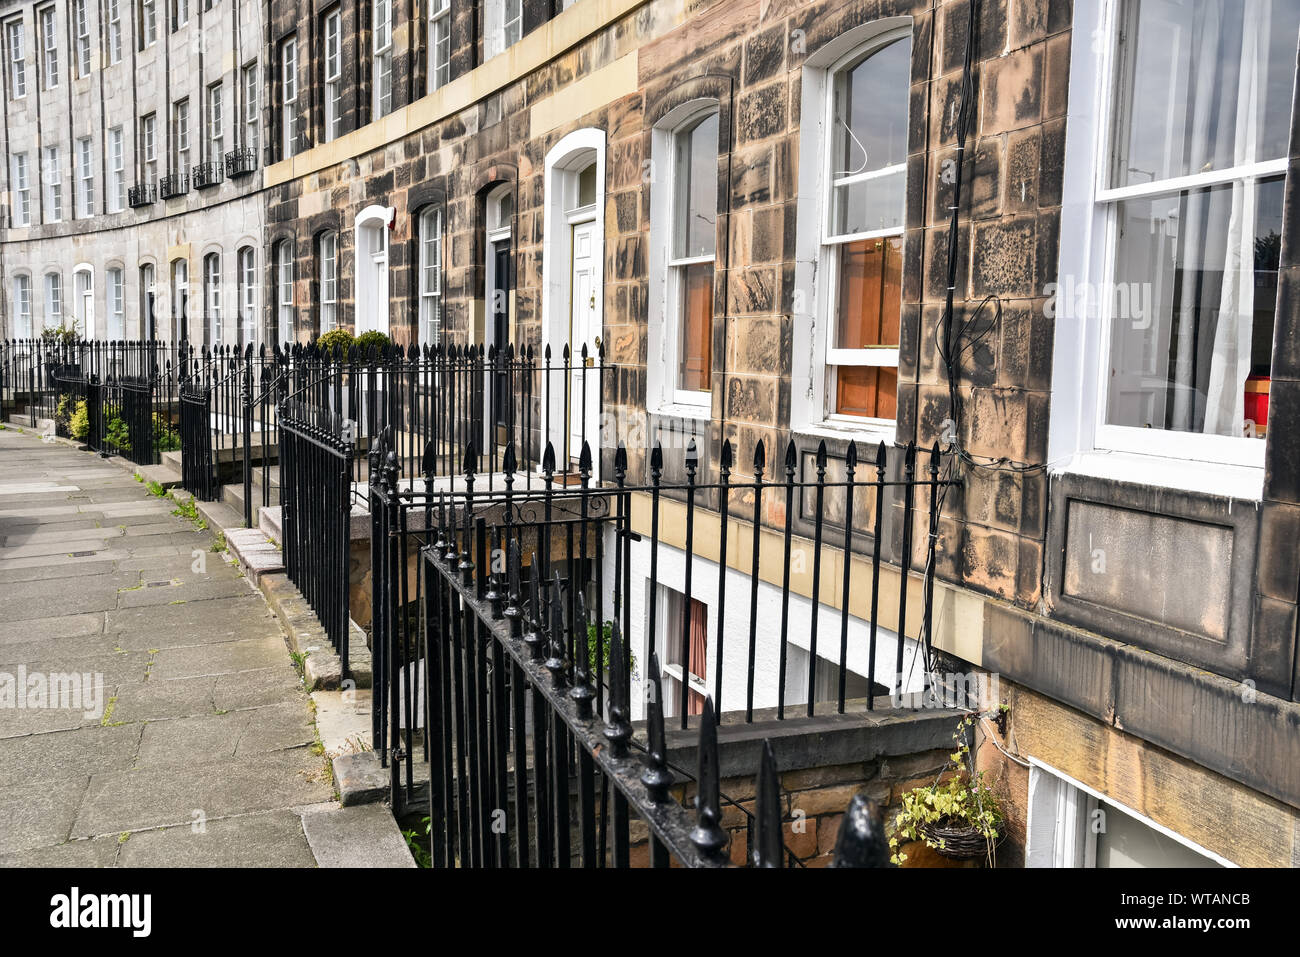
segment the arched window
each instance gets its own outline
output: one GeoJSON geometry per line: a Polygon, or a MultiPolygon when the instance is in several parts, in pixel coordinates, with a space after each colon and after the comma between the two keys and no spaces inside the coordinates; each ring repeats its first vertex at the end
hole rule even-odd
{"type": "Polygon", "coordinates": [[[14,276],[12,289],[13,295],[13,334],[15,338],[23,339],[32,337],[32,283],[31,276],[26,274],[19,274],[14,276]]]}
{"type": "Polygon", "coordinates": [[[219,253],[213,252],[206,255],[203,260],[204,268],[203,273],[205,305],[207,316],[206,324],[209,331],[209,345],[214,346],[222,343],[221,258],[219,253]]]}
{"type": "Polygon", "coordinates": [[[294,304],[294,284],[292,246],[288,240],[283,240],[276,245],[275,252],[277,299],[277,344],[282,345],[293,340],[294,336],[293,322],[294,304]]]}
{"type": "Polygon", "coordinates": [[[43,328],[54,329],[61,327],[63,323],[63,291],[61,274],[57,272],[50,272],[45,274],[44,280],[45,288],[43,328]]]}
{"type": "Polygon", "coordinates": [[[237,274],[240,317],[240,345],[255,343],[257,339],[257,293],[258,281],[256,273],[256,257],[254,248],[250,245],[239,248],[237,252],[237,274]]]}
{"type": "Polygon", "coordinates": [[[107,338],[111,340],[122,340],[125,336],[125,290],[123,270],[118,266],[106,270],[107,338]]]}
{"type": "Polygon", "coordinates": [[[103,331],[96,326],[94,303],[93,268],[88,264],[80,264],[74,271],[74,321],[79,334],[88,339],[93,339],[99,336],[103,331]]]}
{"type": "Polygon", "coordinates": [[[844,62],[832,74],[830,102],[831,148],[828,152],[822,260],[832,294],[827,300],[830,336],[827,353],[828,374],[834,377],[833,401],[828,410],[834,414],[892,420],[896,413],[898,354],[901,305],[903,235],[906,177],[908,98],[911,63],[911,38],[903,35],[844,62]]]}
{"type": "Polygon", "coordinates": [[[177,259],[171,263],[171,284],[173,328],[178,341],[188,341],[191,334],[188,324],[189,301],[188,259],[177,259]]]}
{"type": "Polygon", "coordinates": [[[332,230],[321,234],[318,241],[319,313],[319,334],[324,334],[336,328],[337,324],[338,234],[332,230]]]}
{"type": "Polygon", "coordinates": [[[439,345],[441,337],[442,317],[442,249],[443,213],[441,207],[431,207],[421,214],[419,221],[419,339],[420,345],[439,345]]]}

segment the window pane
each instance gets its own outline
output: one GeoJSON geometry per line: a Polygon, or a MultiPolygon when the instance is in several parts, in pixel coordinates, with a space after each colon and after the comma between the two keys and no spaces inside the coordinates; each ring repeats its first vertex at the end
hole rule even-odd
{"type": "Polygon", "coordinates": [[[839,261],[839,289],[835,348],[854,349],[872,346],[898,346],[901,302],[902,237],[891,237],[886,239],[862,240],[841,245],[839,261]]]}
{"type": "Polygon", "coordinates": [[[719,125],[717,113],[712,113],[690,128],[679,132],[676,136],[674,230],[672,257],[678,259],[714,255],[716,246],[716,215],[717,205],[719,125]]]}
{"type": "MultiPolygon", "coordinates": [[[[1112,424],[1231,436],[1264,434],[1276,298],[1284,180],[1279,177],[1252,184],[1239,182],[1147,200],[1128,201],[1117,205],[1116,283],[1099,305],[1111,316],[1111,348],[1107,421],[1112,424]]],[[[1079,302],[1057,303],[1059,307],[1081,308],[1079,302]]]]}
{"type": "Polygon", "coordinates": [[[836,178],[878,170],[905,162],[907,154],[907,125],[911,59],[911,37],[898,39],[838,73],[834,106],[836,178]]]}
{"type": "Polygon", "coordinates": [[[1287,156],[1300,4],[1292,0],[1145,0],[1126,4],[1118,52],[1119,72],[1115,92],[1115,152],[1112,160],[1111,185],[1118,188],[1287,156]]]}
{"type": "Polygon", "coordinates": [[[873,231],[902,228],[905,202],[906,174],[903,170],[834,187],[835,215],[832,230],[834,235],[841,236],[873,231]]]}
{"type": "Polygon", "coordinates": [[[837,387],[836,412],[845,415],[892,419],[896,417],[897,369],[888,367],[860,366],[838,366],[836,370],[837,387]]]}
{"type": "Polygon", "coordinates": [[[711,343],[714,293],[713,282],[713,263],[700,263],[681,268],[679,273],[682,296],[680,343],[679,388],[685,391],[709,391],[711,387],[711,343]]]}

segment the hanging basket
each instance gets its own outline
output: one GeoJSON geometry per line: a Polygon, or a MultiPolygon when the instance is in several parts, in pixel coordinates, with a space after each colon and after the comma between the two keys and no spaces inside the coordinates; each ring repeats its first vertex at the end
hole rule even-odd
{"type": "Polygon", "coordinates": [[[979,829],[972,826],[951,828],[928,823],[920,825],[919,830],[934,846],[934,850],[942,856],[955,860],[970,860],[986,857],[1003,839],[1005,835],[1000,829],[994,838],[988,840],[979,829]]]}

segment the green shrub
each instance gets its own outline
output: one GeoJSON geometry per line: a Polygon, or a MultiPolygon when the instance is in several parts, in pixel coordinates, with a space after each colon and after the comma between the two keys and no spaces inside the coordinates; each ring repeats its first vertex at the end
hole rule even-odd
{"type": "Polygon", "coordinates": [[[153,430],[156,449],[159,453],[177,450],[181,448],[181,442],[177,431],[162,413],[153,413],[153,430]]]}
{"type": "Polygon", "coordinates": [[[323,351],[338,353],[345,353],[354,344],[355,340],[351,332],[341,328],[336,328],[317,338],[317,346],[323,351]]]}
{"type": "Polygon", "coordinates": [[[355,341],[357,345],[363,350],[368,350],[374,347],[390,347],[393,341],[385,334],[376,330],[372,330],[364,333],[357,337],[355,341]]]}
{"type": "Polygon", "coordinates": [[[121,418],[115,415],[109,419],[105,432],[105,440],[120,452],[128,454],[131,450],[131,445],[128,426],[121,418]]]}
{"type": "Polygon", "coordinates": [[[75,407],[69,419],[68,426],[68,431],[71,437],[79,441],[87,439],[89,431],[89,422],[86,402],[84,400],[75,402],[75,407]]]}

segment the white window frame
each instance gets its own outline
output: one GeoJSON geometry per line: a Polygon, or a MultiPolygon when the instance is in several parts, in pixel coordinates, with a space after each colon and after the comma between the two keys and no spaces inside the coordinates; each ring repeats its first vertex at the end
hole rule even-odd
{"type": "Polygon", "coordinates": [[[674,259],[672,254],[677,196],[676,149],[678,136],[711,114],[718,114],[721,123],[720,103],[713,98],[702,98],[680,105],[658,121],[652,131],[651,155],[660,174],[652,184],[649,299],[651,320],[648,341],[650,360],[647,378],[647,404],[652,412],[704,421],[711,416],[712,392],[678,389],[680,360],[681,290],[677,274],[689,265],[702,262],[714,263],[716,272],[717,248],[712,256],[674,259]]]}
{"type": "Polygon", "coordinates": [[[276,294],[276,344],[280,345],[293,340],[294,298],[294,258],[292,254],[292,243],[288,240],[282,240],[275,246],[276,294]]]}
{"type": "Polygon", "coordinates": [[[157,181],[156,130],[157,113],[151,113],[141,117],[140,123],[141,153],[143,160],[142,174],[146,183],[157,181]]]}
{"type": "Polygon", "coordinates": [[[12,333],[14,338],[25,339],[32,337],[32,282],[31,275],[27,273],[19,273],[14,276],[13,283],[13,326],[12,333]]]}
{"type": "Polygon", "coordinates": [[[88,0],[73,0],[74,37],[75,41],[75,58],[77,66],[77,77],[82,78],[89,76],[91,69],[91,41],[89,21],[88,0]]]}
{"type": "MultiPolygon", "coordinates": [[[[1067,317],[1058,313],[1054,340],[1052,417],[1049,426],[1048,460],[1063,463],[1064,470],[1169,487],[1209,491],[1255,500],[1261,497],[1266,440],[1106,424],[1110,337],[1110,316],[1067,317]]],[[[1167,195],[1220,183],[1284,175],[1287,158],[1113,189],[1107,183],[1113,129],[1112,96],[1118,78],[1117,39],[1119,12],[1116,0],[1076,0],[1070,71],[1057,288],[1062,290],[1064,277],[1082,277],[1103,289],[1112,288],[1116,240],[1115,211],[1122,200],[1167,195]]]]}
{"type": "Polygon", "coordinates": [[[377,119],[391,113],[393,86],[393,19],[392,0],[372,0],[372,118],[377,119]]]}
{"type": "Polygon", "coordinates": [[[244,140],[243,145],[256,151],[259,145],[260,135],[260,112],[258,102],[258,88],[257,63],[244,65],[242,72],[244,103],[244,140]]]}
{"type": "Polygon", "coordinates": [[[157,41],[157,19],[156,0],[141,0],[141,49],[146,48],[157,41]]]}
{"type": "Polygon", "coordinates": [[[1207,867],[1214,863],[1227,869],[1240,866],[1097,790],[1090,787],[1030,755],[1025,855],[1025,868],[1094,868],[1096,864],[1097,833],[1091,825],[1101,805],[1108,805],[1207,859],[1207,867]]]}
{"type": "Polygon", "coordinates": [[[43,161],[43,176],[46,186],[44,201],[44,222],[49,223],[57,223],[63,221],[62,173],[60,152],[58,146],[45,147],[43,161]]]}
{"type": "Polygon", "coordinates": [[[108,149],[109,177],[106,191],[107,195],[107,213],[118,213],[123,210],[125,203],[125,149],[124,132],[121,125],[108,130],[108,149]]]}
{"type": "Polygon", "coordinates": [[[442,314],[443,230],[443,210],[441,206],[432,206],[421,213],[418,228],[419,256],[419,316],[418,339],[420,345],[436,346],[441,342],[442,314]]]}
{"type": "Polygon", "coordinates": [[[222,341],[221,256],[220,251],[211,251],[203,256],[203,280],[206,318],[209,324],[210,340],[208,345],[219,345],[222,341]]]}
{"type": "Polygon", "coordinates": [[[208,160],[220,163],[224,154],[224,82],[220,80],[207,86],[207,122],[208,160]]]}
{"type": "Polygon", "coordinates": [[[90,137],[81,137],[76,142],[78,171],[77,182],[77,218],[87,218],[94,215],[95,192],[94,177],[94,157],[93,142],[90,137]]]}
{"type": "Polygon", "coordinates": [[[502,53],[522,38],[522,0],[485,0],[484,15],[484,56],[486,60],[502,53]]]}
{"type": "Polygon", "coordinates": [[[46,90],[58,88],[59,83],[59,75],[57,21],[56,9],[52,4],[41,9],[38,14],[40,26],[44,63],[43,76],[46,90]]]}
{"type": "Polygon", "coordinates": [[[282,158],[286,159],[295,155],[297,118],[296,107],[298,91],[296,36],[290,36],[281,42],[280,51],[281,92],[282,96],[281,123],[281,138],[282,158]]]}
{"type": "Polygon", "coordinates": [[[109,340],[117,341],[125,338],[125,286],[124,271],[121,267],[116,266],[106,269],[106,333],[109,340]]]}
{"type": "Polygon", "coordinates": [[[100,335],[95,323],[93,268],[89,263],[80,263],[73,269],[74,287],[74,321],[82,337],[90,340],[100,335]]]}
{"type": "Polygon", "coordinates": [[[831,40],[805,61],[801,83],[801,115],[815,119],[800,128],[800,155],[818,159],[801,165],[798,184],[795,287],[812,293],[792,317],[792,367],[791,426],[799,434],[850,438],[875,444],[880,441],[892,444],[896,436],[896,420],[834,413],[831,364],[898,366],[898,349],[839,350],[831,347],[838,298],[835,279],[839,245],[845,241],[900,236],[905,229],[889,229],[842,236],[830,230],[834,131],[833,116],[836,76],[845,66],[906,37],[916,42],[910,17],[891,17],[860,25],[831,40]]]}
{"type": "Polygon", "coordinates": [[[120,62],[122,58],[123,35],[120,11],[121,0],[106,0],[107,17],[108,25],[107,52],[109,65],[114,65],[120,62]]]}
{"type": "Polygon", "coordinates": [[[236,252],[241,334],[243,345],[258,342],[257,330],[258,326],[257,296],[258,282],[255,247],[251,244],[240,247],[236,252]]]}
{"type": "Polygon", "coordinates": [[[25,32],[24,24],[20,18],[16,18],[6,23],[6,29],[11,76],[11,96],[15,99],[20,99],[26,96],[25,32]]]}
{"type": "Polygon", "coordinates": [[[429,12],[427,24],[427,92],[432,92],[449,82],[451,8],[449,0],[429,0],[429,12]]]}
{"type": "Polygon", "coordinates": [[[330,141],[338,137],[342,129],[342,91],[341,10],[336,8],[326,16],[324,26],[325,48],[323,61],[324,81],[324,108],[325,112],[324,139],[330,141]]]}
{"type": "MultiPolygon", "coordinates": [[[[170,265],[171,275],[171,290],[172,302],[171,313],[174,335],[179,340],[182,327],[182,320],[186,318],[182,314],[182,310],[188,312],[190,303],[188,277],[188,258],[179,258],[172,261],[170,265]]],[[[192,337],[192,332],[188,328],[188,322],[184,322],[185,329],[192,337]]]]}
{"type": "Polygon", "coordinates": [[[184,98],[173,103],[172,117],[173,125],[174,167],[173,171],[175,175],[183,175],[191,169],[190,158],[189,99],[184,98]]]}
{"type": "Polygon", "coordinates": [[[14,190],[13,211],[14,226],[22,227],[31,226],[31,197],[30,172],[27,152],[13,154],[13,186],[14,190]]]}
{"type": "Polygon", "coordinates": [[[61,272],[56,271],[44,273],[44,304],[43,329],[57,328],[63,321],[63,297],[61,272]]]}
{"type": "Polygon", "coordinates": [[[189,4],[188,0],[173,0],[172,19],[172,26],[171,28],[173,32],[188,23],[189,19],[189,4]]]}
{"type": "Polygon", "coordinates": [[[321,234],[318,240],[319,296],[320,309],[319,332],[322,335],[338,327],[337,289],[338,285],[338,233],[332,229],[321,234]]]}

